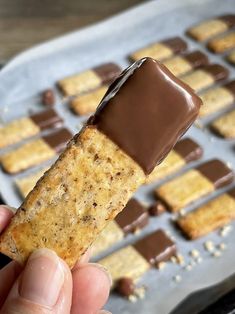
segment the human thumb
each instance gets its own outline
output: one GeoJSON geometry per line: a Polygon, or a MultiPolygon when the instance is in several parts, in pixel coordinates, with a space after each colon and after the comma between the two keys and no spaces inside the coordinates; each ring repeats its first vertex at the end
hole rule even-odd
{"type": "Polygon", "coordinates": [[[3,306],[1,313],[6,314],[36,314],[40,313],[47,314],[51,313],[62,314],[69,314],[70,312],[72,296],[72,279],[70,270],[66,264],[56,255],[56,253],[47,249],[41,249],[34,252],[29,258],[24,270],[13,286],[3,306]]]}

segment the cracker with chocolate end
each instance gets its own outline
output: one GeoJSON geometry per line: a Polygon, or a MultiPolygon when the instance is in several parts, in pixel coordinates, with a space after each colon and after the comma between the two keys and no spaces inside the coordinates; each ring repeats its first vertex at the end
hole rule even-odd
{"type": "Polygon", "coordinates": [[[211,193],[218,188],[225,186],[229,184],[233,181],[234,177],[234,173],[226,164],[219,160],[213,159],[199,166],[194,169],[189,170],[182,175],[164,184],[155,190],[156,195],[166,203],[170,211],[176,212],[183,208],[187,206],[191,203],[211,193]]]}
{"type": "Polygon", "coordinates": [[[235,110],[233,110],[220,117],[214,121],[211,125],[211,128],[217,133],[223,137],[228,139],[232,139],[235,138],[235,110]]]}
{"type": "Polygon", "coordinates": [[[209,60],[207,56],[199,50],[195,50],[197,51],[190,52],[183,55],[178,55],[166,60],[162,63],[175,75],[180,76],[197,68],[209,64],[209,60]]]}
{"type": "Polygon", "coordinates": [[[55,110],[51,109],[34,114],[30,115],[29,117],[25,117],[14,120],[0,127],[0,149],[10,145],[14,144],[23,140],[31,137],[40,133],[40,131],[47,129],[56,128],[60,127],[63,123],[63,119],[59,116],[55,110]]]}
{"type": "Polygon", "coordinates": [[[90,91],[99,87],[105,84],[109,84],[114,81],[115,78],[119,75],[121,71],[120,67],[116,64],[112,63],[107,63],[101,65],[85,71],[65,78],[58,81],[58,85],[61,90],[65,96],[72,96],[90,91]]]}
{"type": "Polygon", "coordinates": [[[227,61],[228,61],[232,64],[235,65],[235,50],[232,51],[232,52],[228,54],[227,59],[226,57],[227,61]]]}
{"type": "Polygon", "coordinates": [[[148,177],[146,181],[146,185],[153,182],[164,178],[174,173],[183,168],[186,164],[199,159],[202,157],[203,151],[202,147],[198,143],[193,140],[189,138],[185,138],[178,142],[173,149],[162,163],[156,167],[148,177]]]}
{"type": "Polygon", "coordinates": [[[141,58],[148,57],[154,58],[154,59],[158,60],[162,60],[170,57],[174,55],[182,52],[186,50],[187,48],[187,44],[182,38],[178,37],[173,37],[168,39],[160,41],[161,42],[154,43],[144,48],[138,50],[131,54],[130,57],[131,60],[135,61],[141,58]]]}
{"type": "Polygon", "coordinates": [[[205,117],[221,110],[227,108],[232,105],[235,101],[235,81],[232,81],[222,86],[213,88],[206,91],[202,94],[200,96],[203,102],[203,105],[200,110],[199,115],[201,117],[205,117]]]}
{"type": "Polygon", "coordinates": [[[204,66],[204,67],[194,71],[192,73],[185,75],[181,78],[183,82],[184,82],[197,92],[201,90],[209,87],[221,80],[223,80],[227,78],[229,74],[229,70],[221,65],[219,64],[212,64],[210,65],[204,66]]]}
{"type": "Polygon", "coordinates": [[[188,29],[187,32],[188,35],[199,41],[204,41],[216,35],[223,33],[234,26],[235,26],[235,15],[231,14],[229,15],[224,15],[202,22],[199,24],[188,29]]]}
{"type": "Polygon", "coordinates": [[[39,171],[30,175],[20,178],[19,178],[15,180],[15,184],[19,192],[24,199],[32,189],[33,189],[37,182],[43,175],[48,169],[49,168],[44,168],[39,171]]]}
{"type": "Polygon", "coordinates": [[[2,167],[7,173],[14,174],[32,167],[35,166],[56,156],[56,154],[62,151],[66,145],[67,142],[72,138],[72,134],[67,129],[63,128],[51,134],[43,136],[41,138],[27,142],[19,147],[1,155],[0,156],[0,163],[2,167]]]}
{"type": "Polygon", "coordinates": [[[169,238],[163,230],[158,230],[145,237],[137,242],[132,246],[128,246],[110,255],[99,261],[100,264],[107,268],[111,275],[113,280],[113,284],[114,288],[120,278],[130,278],[136,281],[140,279],[143,274],[147,272],[150,267],[154,266],[158,267],[159,263],[168,261],[171,257],[176,255],[176,246],[174,242],[169,238]]]}
{"type": "Polygon", "coordinates": [[[122,211],[116,216],[115,220],[110,222],[107,226],[102,232],[94,243],[92,247],[92,252],[94,256],[102,252],[121,240],[124,236],[130,233],[133,233],[143,228],[148,224],[149,220],[149,216],[147,211],[143,205],[134,198],[130,199],[122,211]]]}
{"type": "Polygon", "coordinates": [[[235,31],[232,32],[227,34],[222,37],[216,38],[211,40],[208,44],[208,48],[212,51],[216,53],[223,53],[227,51],[228,50],[235,48],[235,31]]]}
{"type": "Polygon", "coordinates": [[[151,173],[156,164],[160,162],[197,117],[201,104],[201,100],[190,88],[175,77],[161,64],[150,58],[144,58],[131,66],[111,85],[93,117],[89,119],[83,129],[75,136],[56,162],[37,183],[35,187],[29,194],[0,238],[0,251],[23,264],[33,250],[43,247],[52,249],[72,267],[94,241],[107,224],[111,220],[123,209],[136,189],[145,182],[147,175],[151,173]]]}
{"type": "Polygon", "coordinates": [[[79,115],[85,115],[90,113],[95,112],[96,109],[98,105],[102,99],[108,88],[109,87],[105,85],[95,90],[85,94],[75,97],[70,103],[70,107],[73,111],[75,113],[79,115]]]}
{"type": "Polygon", "coordinates": [[[187,237],[191,239],[195,239],[208,234],[216,229],[228,224],[231,220],[235,219],[235,188],[233,190],[222,195],[214,199],[213,200],[180,218],[176,221],[178,225],[187,237]]]}

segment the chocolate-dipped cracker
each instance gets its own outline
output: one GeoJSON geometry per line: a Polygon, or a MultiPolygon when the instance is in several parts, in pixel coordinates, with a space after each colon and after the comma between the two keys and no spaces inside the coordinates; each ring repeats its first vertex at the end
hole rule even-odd
{"type": "Polygon", "coordinates": [[[226,164],[219,160],[213,159],[199,166],[194,169],[189,170],[182,175],[164,184],[155,190],[156,195],[164,201],[167,205],[170,211],[176,212],[183,208],[187,206],[191,203],[212,192],[217,189],[229,184],[233,181],[234,177],[234,173],[226,164]]]}
{"type": "Polygon", "coordinates": [[[61,90],[65,96],[71,96],[82,93],[90,91],[99,87],[105,84],[109,84],[114,81],[115,78],[119,75],[121,71],[120,67],[116,64],[112,63],[107,63],[101,65],[85,71],[65,78],[58,81],[58,85],[61,90]]]}
{"type": "Polygon", "coordinates": [[[101,100],[106,92],[109,86],[105,85],[104,85],[92,91],[76,97],[70,101],[70,108],[72,109],[74,113],[80,115],[84,115],[95,112],[96,109],[101,100]]]}
{"type": "Polygon", "coordinates": [[[178,55],[166,60],[162,63],[175,75],[180,76],[197,68],[209,64],[209,60],[206,54],[205,54],[198,50],[195,51],[186,53],[183,55],[178,55]]]}
{"type": "Polygon", "coordinates": [[[221,136],[227,139],[234,139],[235,137],[235,110],[233,110],[229,112],[218,118],[212,122],[211,126],[212,130],[221,136]]]}
{"type": "Polygon", "coordinates": [[[189,87],[176,78],[162,65],[150,58],[144,58],[131,66],[111,85],[94,115],[79,133],[71,141],[67,148],[55,163],[38,182],[35,187],[29,194],[5,231],[0,239],[0,251],[22,263],[26,260],[31,252],[38,248],[43,247],[51,248],[72,267],[77,259],[81,257],[105,226],[122,210],[133,193],[146,180],[146,176],[151,173],[156,164],[161,162],[182,134],[187,130],[197,116],[202,102],[189,87]]]}
{"type": "Polygon", "coordinates": [[[191,239],[195,239],[205,235],[227,224],[232,220],[235,219],[235,189],[221,195],[213,200],[180,218],[176,221],[178,225],[187,237],[191,239]]]}
{"type": "Polygon", "coordinates": [[[234,31],[220,37],[210,40],[208,44],[208,48],[212,51],[216,53],[223,53],[231,49],[235,48],[235,31],[234,31]]]}
{"type": "Polygon", "coordinates": [[[130,59],[133,61],[139,60],[140,58],[149,57],[153,58],[157,60],[162,60],[170,57],[174,55],[182,52],[186,50],[187,48],[187,44],[182,38],[178,37],[174,37],[154,43],[144,48],[140,49],[136,51],[130,55],[130,59]]]}
{"type": "Polygon", "coordinates": [[[233,14],[227,14],[229,15],[224,15],[216,17],[212,19],[202,22],[199,24],[188,29],[187,34],[195,39],[199,41],[204,41],[216,35],[222,34],[222,33],[235,26],[235,15],[233,14]]]}
{"type": "Polygon", "coordinates": [[[14,120],[0,127],[0,149],[5,147],[16,143],[33,136],[40,133],[40,131],[47,129],[56,128],[60,127],[63,124],[63,120],[57,113],[54,109],[50,109],[34,114],[30,115],[29,117],[25,117],[14,120]]]}
{"type": "Polygon", "coordinates": [[[146,181],[147,184],[164,178],[176,172],[181,169],[187,164],[193,161],[195,161],[201,158],[203,154],[203,150],[201,146],[194,140],[189,138],[185,138],[176,143],[174,148],[160,165],[156,166],[152,173],[148,177],[146,181]]]}
{"type": "Polygon", "coordinates": [[[207,88],[211,86],[217,82],[225,79],[228,78],[229,73],[228,69],[219,64],[210,64],[194,71],[192,73],[184,75],[181,79],[193,89],[197,92],[203,89],[207,88]]]}
{"type": "Polygon", "coordinates": [[[174,242],[169,238],[163,230],[158,230],[140,240],[132,246],[128,246],[110,255],[99,261],[99,263],[108,269],[112,277],[113,281],[113,288],[121,278],[131,278],[134,282],[141,278],[142,275],[152,266],[158,266],[161,262],[165,262],[169,260],[172,256],[176,255],[176,246],[174,242]]]}
{"type": "Polygon", "coordinates": [[[40,138],[26,143],[17,148],[6,153],[0,156],[0,161],[1,165],[6,172],[11,174],[20,172],[29,168],[37,165],[45,161],[50,159],[63,150],[67,142],[72,138],[72,134],[67,129],[63,128],[51,134],[43,136],[40,138]]]}
{"type": "Polygon", "coordinates": [[[200,96],[203,102],[203,105],[200,110],[199,115],[201,117],[205,117],[213,113],[217,112],[230,106],[234,103],[235,103],[235,80],[232,81],[221,86],[210,89],[201,94],[200,96]]]}
{"type": "Polygon", "coordinates": [[[149,216],[147,211],[143,205],[140,202],[133,198],[134,199],[130,199],[122,211],[116,216],[115,220],[110,222],[107,226],[101,233],[97,239],[94,243],[92,247],[92,252],[94,256],[104,251],[113,245],[118,242],[126,235],[130,233],[134,233],[136,231],[141,229],[147,225],[149,221],[149,216]]]}

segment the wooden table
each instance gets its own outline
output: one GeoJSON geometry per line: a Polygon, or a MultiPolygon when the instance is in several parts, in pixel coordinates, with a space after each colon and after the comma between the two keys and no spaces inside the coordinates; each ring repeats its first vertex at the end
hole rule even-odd
{"type": "Polygon", "coordinates": [[[143,0],[99,0],[95,1],[89,0],[38,0],[0,0],[0,41],[1,45],[0,52],[0,63],[6,62],[12,57],[21,51],[41,42],[57,36],[74,30],[103,19],[137,4],[143,2],[143,0]]]}

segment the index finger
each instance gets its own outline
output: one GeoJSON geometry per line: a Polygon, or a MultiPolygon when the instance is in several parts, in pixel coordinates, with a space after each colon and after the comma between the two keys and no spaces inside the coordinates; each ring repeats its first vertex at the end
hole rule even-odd
{"type": "Polygon", "coordinates": [[[0,233],[4,230],[9,223],[11,219],[14,214],[13,210],[8,206],[4,205],[0,205],[0,233]]]}

